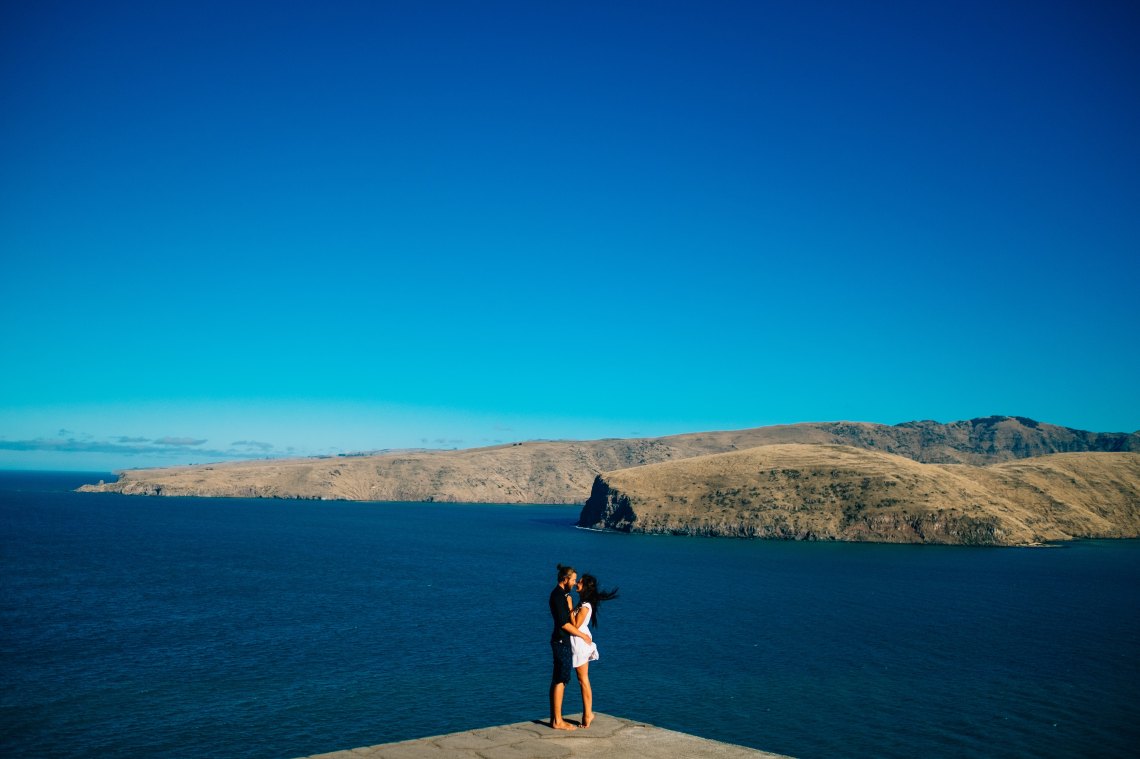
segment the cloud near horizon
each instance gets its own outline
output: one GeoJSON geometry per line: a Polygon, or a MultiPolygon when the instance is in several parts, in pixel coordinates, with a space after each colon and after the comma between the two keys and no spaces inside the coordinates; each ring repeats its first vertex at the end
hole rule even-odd
{"type": "MultiPolygon", "coordinates": [[[[195,438],[170,436],[154,439],[138,437],[120,436],[102,440],[94,439],[87,436],[81,437],[63,437],[16,440],[0,439],[0,450],[29,452],[33,451],[55,453],[91,453],[130,456],[148,456],[177,457],[192,453],[197,457],[220,459],[238,459],[251,457],[250,450],[200,448],[209,440],[195,438]]],[[[264,454],[276,447],[268,443],[262,443],[255,446],[264,454]]]]}
{"type": "Polygon", "coordinates": [[[205,439],[198,439],[186,437],[165,437],[154,440],[155,445],[170,446],[199,446],[209,442],[205,439]]]}
{"type": "Polygon", "coordinates": [[[421,438],[421,443],[426,446],[430,444],[434,444],[443,447],[448,447],[448,446],[457,448],[462,446],[465,441],[461,439],[449,439],[440,437],[435,439],[421,438]]]}
{"type": "Polygon", "coordinates": [[[230,444],[234,447],[255,448],[262,451],[267,452],[274,449],[276,447],[274,444],[260,441],[236,441],[230,444]]]}

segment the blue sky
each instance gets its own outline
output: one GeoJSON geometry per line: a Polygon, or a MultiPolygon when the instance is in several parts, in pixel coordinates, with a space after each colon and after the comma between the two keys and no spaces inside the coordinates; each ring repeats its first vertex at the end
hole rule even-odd
{"type": "Polygon", "coordinates": [[[400,447],[464,447],[524,439],[630,436],[843,419],[885,423],[1012,414],[1089,430],[1140,429],[1137,291],[1140,255],[1140,11],[1129,2],[782,3],[64,2],[13,0],[0,8],[0,468],[110,469],[256,456],[315,454],[400,447]]]}

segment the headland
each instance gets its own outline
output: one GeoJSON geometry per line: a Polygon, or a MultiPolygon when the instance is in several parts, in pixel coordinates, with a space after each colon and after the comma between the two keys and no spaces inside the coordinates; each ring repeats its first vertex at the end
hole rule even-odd
{"type": "Polygon", "coordinates": [[[851,422],[808,423],[658,437],[583,441],[537,441],[463,450],[424,450],[290,460],[272,459],[120,472],[116,482],[85,485],[79,490],[133,495],[420,502],[571,504],[581,508],[578,525],[617,531],[785,539],[993,545],[1031,545],[1071,539],[1140,537],[1140,433],[1087,432],[1008,415],[948,423],[920,421],[891,425],[851,422]]]}

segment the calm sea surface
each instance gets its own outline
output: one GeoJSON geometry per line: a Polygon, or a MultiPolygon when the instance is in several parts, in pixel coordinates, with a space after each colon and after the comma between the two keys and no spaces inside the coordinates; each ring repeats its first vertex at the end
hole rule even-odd
{"type": "MultiPolygon", "coordinates": [[[[597,574],[604,586],[621,585],[621,598],[602,608],[596,636],[602,656],[591,668],[597,710],[708,737],[803,757],[1131,756],[1140,742],[1140,541],[1096,541],[1043,549],[998,549],[746,541],[602,534],[574,529],[578,508],[150,498],[68,492],[92,476],[0,472],[0,756],[84,756],[289,757],[546,717],[549,668],[547,595],[559,560],[597,574]]],[[[570,684],[566,712],[581,711],[577,684],[570,684]]]]}

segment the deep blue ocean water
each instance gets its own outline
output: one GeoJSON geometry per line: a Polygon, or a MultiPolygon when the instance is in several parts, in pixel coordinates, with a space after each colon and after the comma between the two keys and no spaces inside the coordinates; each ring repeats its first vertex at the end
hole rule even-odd
{"type": "MultiPolygon", "coordinates": [[[[559,560],[599,575],[603,586],[621,585],[621,598],[601,608],[596,636],[603,658],[590,667],[597,710],[707,737],[803,757],[1132,756],[1140,741],[1140,541],[1089,541],[1052,548],[1010,549],[752,541],[606,534],[574,529],[577,507],[367,503],[136,497],[68,492],[77,485],[110,475],[0,473],[0,756],[85,756],[290,757],[546,717],[549,668],[547,595],[559,560]]],[[[567,714],[581,710],[574,682],[567,693],[567,714]]]]}

